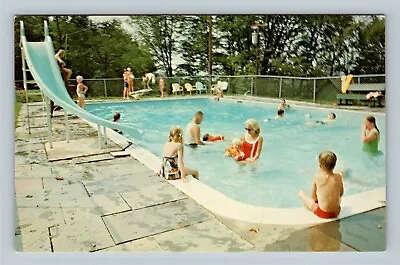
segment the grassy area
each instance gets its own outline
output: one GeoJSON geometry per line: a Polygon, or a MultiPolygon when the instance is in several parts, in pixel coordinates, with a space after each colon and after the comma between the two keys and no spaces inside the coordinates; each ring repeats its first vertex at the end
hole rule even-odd
{"type": "MultiPolygon", "coordinates": [[[[22,105],[23,103],[27,103],[26,102],[25,94],[21,91],[16,91],[16,99],[14,108],[15,114],[15,128],[17,127],[18,119],[22,105]]],[[[36,90],[32,91],[28,91],[28,98],[29,102],[42,102],[42,98],[40,93],[39,90],[36,90]]]]}

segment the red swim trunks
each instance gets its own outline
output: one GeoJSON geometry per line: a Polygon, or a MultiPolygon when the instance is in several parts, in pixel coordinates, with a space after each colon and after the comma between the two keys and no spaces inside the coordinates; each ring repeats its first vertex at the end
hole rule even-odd
{"type": "Polygon", "coordinates": [[[338,213],[330,212],[326,212],[320,208],[317,202],[316,203],[316,211],[315,209],[314,214],[321,218],[329,219],[332,218],[336,218],[339,214],[340,211],[336,212],[338,213]]]}

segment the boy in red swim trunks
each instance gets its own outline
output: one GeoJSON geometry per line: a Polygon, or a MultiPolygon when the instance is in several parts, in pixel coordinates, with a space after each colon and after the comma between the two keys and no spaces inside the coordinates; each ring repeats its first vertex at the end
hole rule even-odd
{"type": "Polygon", "coordinates": [[[209,142],[222,140],[222,141],[224,140],[224,136],[223,135],[215,136],[209,134],[205,134],[203,137],[203,141],[209,141],[209,142]]]}
{"type": "Polygon", "coordinates": [[[299,196],[304,203],[305,207],[321,218],[336,218],[339,214],[341,209],[340,204],[344,191],[343,182],[343,173],[334,173],[333,170],[336,164],[337,158],[333,152],[328,151],[320,153],[319,160],[320,171],[315,174],[312,186],[311,197],[309,197],[302,191],[299,192],[299,196]]]}

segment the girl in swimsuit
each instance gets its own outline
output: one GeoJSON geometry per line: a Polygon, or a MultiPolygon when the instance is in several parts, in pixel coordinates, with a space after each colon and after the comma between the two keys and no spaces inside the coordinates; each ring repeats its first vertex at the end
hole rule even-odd
{"type": "Polygon", "coordinates": [[[162,164],[161,169],[157,174],[162,176],[168,180],[172,180],[180,178],[187,183],[187,175],[192,175],[194,178],[199,179],[199,174],[198,170],[185,167],[183,159],[183,155],[184,153],[183,148],[182,129],[178,126],[173,126],[170,130],[169,139],[164,148],[162,164]]]}
{"type": "Polygon", "coordinates": [[[243,160],[249,162],[257,160],[261,154],[262,149],[263,145],[263,138],[260,134],[260,126],[258,122],[254,119],[248,119],[245,124],[245,128],[246,132],[242,139],[242,145],[243,151],[245,155],[243,160]]]}
{"type": "Polygon", "coordinates": [[[132,72],[131,68],[127,68],[128,74],[128,97],[130,93],[134,92],[134,78],[135,78],[132,72]]]}
{"type": "Polygon", "coordinates": [[[371,153],[375,153],[378,152],[378,148],[380,137],[380,132],[376,124],[376,120],[374,116],[367,116],[362,126],[361,127],[361,139],[364,145],[363,146],[363,150],[371,153]]]}

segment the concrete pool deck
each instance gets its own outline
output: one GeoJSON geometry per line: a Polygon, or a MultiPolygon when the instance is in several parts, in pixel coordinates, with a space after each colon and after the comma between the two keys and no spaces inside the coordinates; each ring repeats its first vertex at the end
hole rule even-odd
{"type": "MultiPolygon", "coordinates": [[[[212,214],[165,180],[154,175],[153,171],[132,157],[113,156],[113,151],[120,150],[128,144],[122,142],[118,145],[109,141],[110,150],[86,156],[67,154],[66,158],[51,162],[45,147],[47,140],[46,121],[43,117],[43,104],[30,105],[31,114],[36,112],[37,116],[31,120],[33,127],[31,135],[27,134],[26,119],[26,104],[22,108],[15,137],[16,228],[15,245],[17,251],[61,252],[66,251],[88,252],[93,251],[381,251],[386,249],[386,208],[382,207],[376,210],[309,228],[298,226],[259,224],[239,221],[212,214]],[[56,180],[60,176],[64,180],[56,180]]],[[[88,143],[97,139],[97,132],[81,119],[71,119],[71,144],[78,144],[80,140],[88,143]]],[[[53,118],[53,129],[54,139],[58,144],[65,145],[64,120],[62,116],[53,118]]]]}

